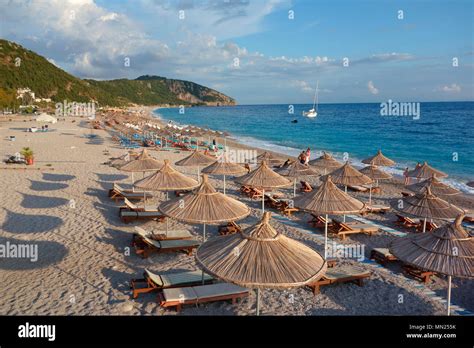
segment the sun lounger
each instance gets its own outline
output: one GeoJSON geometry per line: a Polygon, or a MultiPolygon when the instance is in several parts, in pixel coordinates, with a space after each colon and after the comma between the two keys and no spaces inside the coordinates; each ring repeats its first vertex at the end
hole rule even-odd
{"type": "Polygon", "coordinates": [[[236,223],[234,222],[230,222],[225,225],[219,226],[218,229],[218,233],[221,235],[227,235],[237,233],[242,231],[241,227],[236,223]]]}
{"type": "Polygon", "coordinates": [[[437,274],[435,272],[423,270],[419,268],[409,265],[403,265],[402,267],[404,272],[421,281],[428,284],[432,276],[437,274]]]}
{"type": "Polygon", "coordinates": [[[366,210],[361,214],[364,215],[370,213],[382,213],[382,214],[389,211],[391,207],[387,206],[375,204],[373,204],[371,205],[366,207],[366,210]]]}
{"type": "Polygon", "coordinates": [[[166,217],[160,213],[157,209],[149,209],[145,210],[143,207],[139,207],[132,203],[126,198],[124,198],[125,205],[119,208],[119,216],[122,222],[127,223],[136,220],[157,220],[161,222],[165,220],[166,217]]]}
{"type": "Polygon", "coordinates": [[[251,188],[251,192],[249,193],[249,197],[252,199],[262,199],[263,195],[263,192],[260,190],[256,188],[251,188]]]}
{"type": "Polygon", "coordinates": [[[338,283],[355,282],[358,286],[363,286],[363,280],[370,277],[371,272],[363,269],[359,267],[349,266],[341,266],[343,267],[333,266],[335,267],[328,268],[324,276],[319,280],[308,285],[312,290],[315,295],[319,294],[321,286],[333,284],[338,283]]]}
{"type": "Polygon", "coordinates": [[[303,192],[310,192],[314,189],[312,187],[308,182],[304,181],[300,181],[301,186],[300,191],[303,192]]]}
{"type": "Polygon", "coordinates": [[[190,304],[195,305],[209,302],[226,301],[231,300],[234,305],[238,299],[246,298],[249,294],[249,290],[245,288],[232,284],[226,283],[219,283],[215,284],[205,285],[191,287],[163,289],[163,291],[158,294],[158,300],[161,306],[165,308],[174,308],[178,311],[182,310],[182,306],[190,304]]]}
{"type": "MultiPolygon", "coordinates": [[[[325,227],[326,220],[324,216],[316,215],[311,213],[312,219],[307,222],[313,227],[316,228],[324,229],[325,227]]],[[[330,225],[331,227],[332,225],[332,220],[330,219],[328,219],[328,229],[330,225]]]]}
{"type": "Polygon", "coordinates": [[[333,225],[329,228],[329,232],[338,235],[343,241],[347,235],[352,234],[365,233],[371,235],[379,231],[379,227],[369,224],[354,222],[350,223],[342,222],[333,219],[333,225]]]}
{"type": "Polygon", "coordinates": [[[403,191],[401,193],[403,197],[409,197],[414,195],[414,193],[403,191]]]}
{"type": "Polygon", "coordinates": [[[109,191],[108,196],[115,201],[122,200],[126,198],[129,200],[143,200],[145,196],[147,199],[153,197],[152,193],[141,191],[137,191],[127,190],[123,189],[119,184],[114,183],[113,188],[109,191]]]}
{"type": "Polygon", "coordinates": [[[252,190],[252,188],[248,186],[245,185],[241,186],[240,191],[240,192],[246,195],[249,195],[252,190]]]}
{"type": "Polygon", "coordinates": [[[408,217],[403,216],[399,214],[394,214],[396,215],[398,219],[395,223],[396,224],[403,227],[409,228],[418,226],[418,223],[412,219],[408,217]]]}
{"type": "Polygon", "coordinates": [[[349,185],[346,187],[354,191],[359,192],[368,192],[369,190],[370,189],[364,186],[354,185],[349,185]]]}
{"type": "Polygon", "coordinates": [[[376,248],[372,249],[370,258],[382,264],[389,262],[397,261],[398,259],[392,254],[390,252],[388,248],[376,248]]]}
{"type": "Polygon", "coordinates": [[[463,220],[464,222],[473,223],[474,221],[474,214],[466,214],[463,220]]]}
{"type": "Polygon", "coordinates": [[[265,195],[265,202],[269,207],[277,210],[284,215],[289,216],[290,217],[292,213],[300,211],[299,210],[298,208],[290,207],[290,204],[285,200],[281,199],[277,199],[273,196],[267,195],[265,195]]]}
{"type": "MultiPolygon", "coordinates": [[[[433,222],[427,221],[426,224],[426,229],[424,229],[428,232],[430,232],[439,227],[433,222]]],[[[423,232],[424,220],[419,220],[421,221],[417,224],[416,229],[417,232],[423,232]]]]}
{"type": "Polygon", "coordinates": [[[155,240],[177,240],[190,239],[194,236],[188,231],[186,230],[177,230],[161,231],[158,233],[150,233],[142,228],[137,226],[135,226],[136,233],[133,234],[132,241],[132,246],[138,245],[141,246],[145,243],[143,240],[146,237],[155,240]]]}
{"type": "Polygon", "coordinates": [[[154,240],[148,237],[142,237],[143,243],[142,245],[135,245],[135,250],[137,254],[142,256],[143,258],[147,258],[152,252],[161,253],[183,251],[190,255],[192,254],[193,250],[200,246],[199,241],[191,239],[177,240],[154,240]]]}
{"type": "Polygon", "coordinates": [[[204,278],[204,284],[208,284],[213,282],[214,278],[208,274],[204,274],[200,271],[193,271],[181,272],[166,274],[157,274],[145,269],[144,274],[144,278],[131,280],[132,298],[137,298],[139,294],[148,293],[168,288],[183,287],[201,285],[204,278]]]}

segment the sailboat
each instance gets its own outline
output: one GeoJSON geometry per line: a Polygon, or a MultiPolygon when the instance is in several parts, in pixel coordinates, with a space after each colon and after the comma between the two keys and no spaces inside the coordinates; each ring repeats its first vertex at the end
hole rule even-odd
{"type": "Polygon", "coordinates": [[[302,115],[310,118],[315,118],[317,115],[317,105],[318,87],[319,82],[318,80],[316,88],[315,93],[313,104],[313,108],[306,112],[304,110],[302,115]]]}

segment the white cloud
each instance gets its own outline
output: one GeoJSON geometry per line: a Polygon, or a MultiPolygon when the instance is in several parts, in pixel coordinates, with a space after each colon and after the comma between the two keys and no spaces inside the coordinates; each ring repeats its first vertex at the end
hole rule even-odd
{"type": "Polygon", "coordinates": [[[446,85],[438,88],[437,90],[440,91],[448,93],[457,93],[461,92],[461,87],[455,83],[450,84],[452,85],[446,85]]]}
{"type": "Polygon", "coordinates": [[[373,82],[374,81],[369,81],[367,85],[368,89],[370,93],[375,95],[379,93],[379,92],[378,88],[376,88],[373,82]]]}

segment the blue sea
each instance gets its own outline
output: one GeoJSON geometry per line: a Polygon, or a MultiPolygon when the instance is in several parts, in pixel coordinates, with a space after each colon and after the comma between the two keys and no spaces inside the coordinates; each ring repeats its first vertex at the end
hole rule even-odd
{"type": "Polygon", "coordinates": [[[401,174],[405,167],[413,167],[418,162],[428,161],[430,165],[449,174],[447,182],[466,192],[474,193],[474,191],[463,184],[474,179],[474,102],[441,102],[437,103],[421,103],[420,108],[419,119],[415,116],[381,116],[381,104],[370,103],[364,104],[319,104],[317,118],[312,119],[302,116],[302,112],[310,109],[312,105],[294,105],[293,115],[288,105],[245,105],[218,107],[198,107],[186,108],[182,114],[178,108],[155,109],[156,116],[183,125],[195,125],[231,133],[230,137],[241,143],[295,156],[302,150],[308,147],[312,148],[312,160],[322,150],[328,151],[340,159],[347,153],[352,163],[357,166],[362,159],[374,154],[380,148],[386,156],[397,162],[397,166],[391,170],[395,174],[401,174]]]}

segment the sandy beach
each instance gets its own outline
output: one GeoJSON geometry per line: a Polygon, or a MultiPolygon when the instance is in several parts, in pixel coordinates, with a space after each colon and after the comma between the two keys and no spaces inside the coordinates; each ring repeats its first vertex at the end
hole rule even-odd
{"type": "MultiPolygon", "coordinates": [[[[3,281],[0,315],[177,315],[174,311],[162,309],[156,301],[156,294],[144,295],[135,300],[131,299],[130,282],[131,278],[140,278],[145,267],[159,274],[198,269],[194,257],[179,253],[155,255],[145,260],[136,255],[130,244],[135,225],[150,231],[164,230],[166,224],[154,222],[123,224],[118,217],[119,203],[114,203],[106,194],[115,181],[130,186],[130,175],[103,163],[126,153],[107,130],[94,130],[95,138],[87,137],[91,132],[86,119],[68,118],[50,126],[49,132],[29,133],[25,129],[36,124],[12,116],[10,121],[5,117],[0,120],[0,154],[3,159],[27,146],[35,151],[35,162],[34,166],[0,164],[0,182],[2,193],[0,216],[0,244],[10,243],[36,245],[38,249],[37,262],[24,258],[0,258],[0,269],[3,281]],[[10,141],[9,136],[16,136],[15,141],[10,141]]],[[[351,259],[340,259],[341,264],[357,264],[373,273],[362,287],[349,283],[323,287],[320,294],[315,297],[306,287],[290,290],[266,290],[262,292],[261,315],[445,315],[446,307],[435,296],[446,298],[446,278],[442,276],[433,277],[431,282],[425,285],[403,274],[398,264],[381,267],[351,259]],[[432,290],[436,296],[427,294],[427,290],[432,290]]],[[[287,235],[304,243],[322,253],[321,232],[308,226],[309,215],[302,213],[286,218],[274,212],[273,226],[287,235]]],[[[222,302],[185,307],[178,315],[252,315],[255,310],[255,295],[253,291],[248,298],[235,305],[222,302]]],[[[373,247],[387,247],[396,236],[387,232],[379,232],[374,236],[360,235],[351,236],[345,240],[329,239],[340,244],[363,245],[367,259],[373,247]]],[[[474,281],[453,278],[452,303],[474,312],[474,281]]],[[[252,214],[238,223],[245,227],[254,224],[260,217],[261,202],[253,201],[239,193],[239,188],[230,177],[227,181],[227,194],[251,206],[252,214]]],[[[400,197],[404,187],[398,178],[381,182],[383,194],[373,196],[374,202],[387,204],[390,198],[400,197]]],[[[150,150],[150,154],[158,160],[168,159],[173,163],[190,154],[185,151],[168,151],[150,150]]],[[[396,229],[394,212],[383,214],[371,214],[365,218],[396,229]]],[[[170,219],[170,226],[191,231],[197,239],[201,239],[201,226],[180,224],[170,219]]],[[[453,203],[465,209],[474,209],[473,196],[459,195],[453,203]]],[[[164,194],[157,194],[146,205],[155,206],[164,199],[164,194]]],[[[179,171],[195,177],[195,168],[178,167],[179,171]]],[[[210,177],[211,183],[221,190],[223,183],[220,178],[210,177]]],[[[367,193],[351,193],[355,198],[368,201],[367,193]]],[[[209,237],[217,236],[217,226],[208,226],[209,237]]],[[[292,188],[278,190],[289,199],[292,195],[292,188]]],[[[228,139],[227,146],[234,148],[247,148],[228,139]]],[[[309,177],[304,179],[315,186],[319,184],[319,179],[309,177]]]]}

